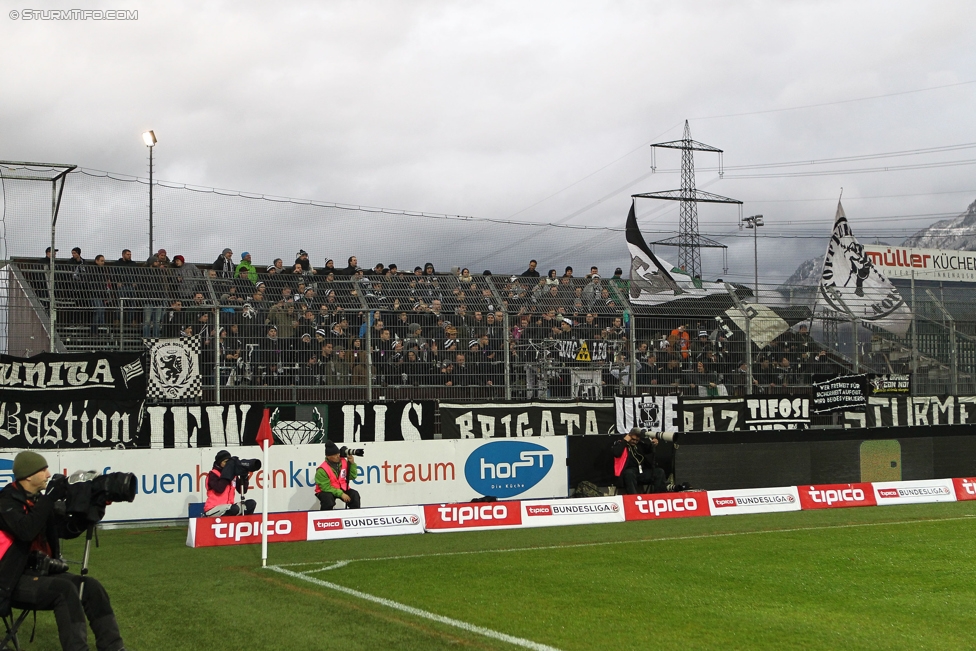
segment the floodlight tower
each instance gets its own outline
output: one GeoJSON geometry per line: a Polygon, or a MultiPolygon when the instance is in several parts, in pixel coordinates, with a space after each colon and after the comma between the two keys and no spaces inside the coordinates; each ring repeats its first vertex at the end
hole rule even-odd
{"type": "Polygon", "coordinates": [[[657,168],[654,162],[654,147],[682,150],[681,189],[637,194],[632,197],[665,200],[680,201],[679,224],[678,236],[653,243],[668,246],[675,246],[679,247],[678,266],[694,277],[701,277],[701,248],[728,248],[719,242],[699,236],[697,202],[742,204],[741,201],[695,189],[694,150],[719,153],[719,175],[723,176],[722,161],[723,150],[691,139],[689,123],[685,120],[683,139],[652,144],[652,170],[657,168]]]}
{"type": "Polygon", "coordinates": [[[157,139],[152,129],[142,134],[145,145],[149,148],[149,257],[155,253],[153,241],[153,152],[157,139]]]}

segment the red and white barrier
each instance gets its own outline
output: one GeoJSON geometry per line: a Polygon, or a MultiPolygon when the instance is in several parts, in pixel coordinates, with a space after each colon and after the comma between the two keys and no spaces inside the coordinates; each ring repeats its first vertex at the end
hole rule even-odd
{"type": "MultiPolygon", "coordinates": [[[[352,511],[348,510],[277,513],[269,517],[268,533],[270,542],[326,540],[343,538],[462,531],[523,528],[756,513],[976,500],[976,478],[796,486],[792,487],[613,496],[590,498],[433,504],[418,506],[369,508],[352,511]]],[[[253,544],[261,541],[260,516],[190,519],[187,545],[193,547],[253,544]]]]}

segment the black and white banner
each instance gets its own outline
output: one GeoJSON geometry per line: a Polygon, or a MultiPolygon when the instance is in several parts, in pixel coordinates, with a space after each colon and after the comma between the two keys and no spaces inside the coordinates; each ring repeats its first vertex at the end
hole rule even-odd
{"type": "Polygon", "coordinates": [[[0,447],[15,448],[89,448],[93,447],[126,449],[149,446],[148,439],[140,434],[140,419],[142,415],[142,401],[71,400],[61,402],[21,401],[0,401],[0,447]]]}
{"type": "Polygon", "coordinates": [[[263,413],[264,403],[242,403],[238,404],[158,405],[147,406],[143,424],[144,447],[162,448],[207,447],[218,447],[256,445],[256,437],[263,413]]]}
{"type": "Polygon", "coordinates": [[[809,429],[810,424],[810,401],[808,397],[783,396],[763,398],[745,398],[745,430],[809,429]]]}
{"type": "Polygon", "coordinates": [[[625,433],[636,427],[656,431],[678,431],[680,426],[677,416],[677,408],[678,398],[673,396],[615,396],[615,412],[616,432],[625,433]]]}
{"type": "Polygon", "coordinates": [[[813,382],[814,394],[812,408],[814,414],[828,413],[840,410],[855,410],[862,409],[866,403],[867,382],[867,376],[862,374],[834,378],[821,382],[813,382]]]}
{"type": "Polygon", "coordinates": [[[442,439],[559,436],[606,434],[615,432],[614,406],[608,403],[572,404],[536,403],[514,404],[442,404],[440,406],[440,422],[442,439]]]}
{"type": "Polygon", "coordinates": [[[190,398],[199,398],[203,395],[199,361],[200,343],[199,334],[191,337],[151,340],[145,340],[149,350],[149,380],[147,390],[148,398],[155,400],[170,400],[190,398]]]}
{"type": "Polygon", "coordinates": [[[844,412],[844,423],[846,428],[879,427],[893,427],[966,424],[976,422],[976,396],[950,396],[942,398],[931,396],[902,396],[894,397],[868,396],[865,410],[861,413],[849,411],[844,412]]]}
{"type": "Polygon", "coordinates": [[[743,400],[738,398],[733,399],[713,398],[707,399],[681,398],[678,408],[680,415],[681,432],[724,431],[735,431],[744,429],[745,415],[745,404],[743,400]]]}
{"type": "Polygon", "coordinates": [[[871,395],[910,395],[911,391],[911,374],[886,374],[882,375],[869,375],[869,387],[871,395]]]}
{"type": "Polygon", "coordinates": [[[101,400],[144,400],[146,396],[146,376],[141,353],[101,353],[74,353],[68,354],[44,353],[28,358],[0,355],[0,400],[52,401],[101,400]]]}
{"type": "Polygon", "coordinates": [[[328,440],[345,443],[425,440],[434,438],[434,422],[436,407],[435,401],[399,401],[395,402],[353,403],[330,403],[328,409],[328,440]]]}
{"type": "Polygon", "coordinates": [[[558,356],[565,361],[592,362],[613,361],[613,344],[604,340],[597,340],[569,339],[567,340],[556,340],[556,348],[558,356]]]}

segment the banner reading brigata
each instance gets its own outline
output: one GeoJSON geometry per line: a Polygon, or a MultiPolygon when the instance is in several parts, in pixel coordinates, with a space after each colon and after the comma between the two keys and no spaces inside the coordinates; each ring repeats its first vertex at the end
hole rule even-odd
{"type": "Polygon", "coordinates": [[[574,404],[544,403],[509,404],[484,404],[474,405],[441,403],[440,408],[440,420],[442,437],[446,439],[567,436],[586,434],[608,434],[614,430],[614,405],[610,403],[586,403],[574,404]]]}

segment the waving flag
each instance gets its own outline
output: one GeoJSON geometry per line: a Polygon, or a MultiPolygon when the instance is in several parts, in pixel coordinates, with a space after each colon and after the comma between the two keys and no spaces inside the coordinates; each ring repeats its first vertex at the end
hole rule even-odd
{"type": "Polygon", "coordinates": [[[694,278],[655,255],[648,247],[638,227],[635,212],[635,204],[633,200],[626,224],[626,239],[631,258],[629,297],[631,304],[653,306],[681,299],[696,299],[711,295],[728,295],[722,283],[703,282],[694,278]]]}
{"type": "Polygon", "coordinates": [[[835,311],[882,328],[901,336],[905,335],[912,320],[911,310],[895,287],[874,264],[854,235],[839,200],[835,217],[833,232],[826,251],[820,285],[820,293],[829,307],[835,311]]]}

